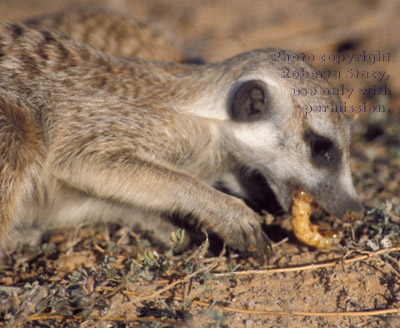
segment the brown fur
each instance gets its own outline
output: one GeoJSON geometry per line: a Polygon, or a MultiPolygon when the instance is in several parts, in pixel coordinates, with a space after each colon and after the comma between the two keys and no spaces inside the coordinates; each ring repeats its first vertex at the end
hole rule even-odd
{"type": "Polygon", "coordinates": [[[44,16],[27,21],[26,23],[31,26],[43,26],[51,30],[55,30],[67,34],[72,38],[83,42],[99,50],[108,55],[119,57],[134,57],[159,61],[182,61],[182,49],[177,40],[173,36],[154,24],[127,14],[123,14],[119,12],[101,8],[82,7],[75,9],[61,12],[44,16]]]}

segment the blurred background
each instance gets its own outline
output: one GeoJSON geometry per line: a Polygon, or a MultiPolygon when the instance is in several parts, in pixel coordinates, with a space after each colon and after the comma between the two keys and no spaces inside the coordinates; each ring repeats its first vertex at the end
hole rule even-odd
{"type": "Polygon", "coordinates": [[[397,118],[400,104],[400,0],[337,0],[333,1],[319,0],[305,0],[301,1],[291,0],[270,1],[258,0],[214,0],[192,1],[170,0],[99,0],[0,0],[0,19],[18,21],[61,10],[86,5],[105,6],[128,13],[143,19],[147,19],[167,29],[182,42],[186,57],[200,57],[207,61],[218,61],[242,52],[264,47],[276,47],[313,55],[317,58],[321,54],[363,53],[364,49],[368,53],[374,53],[378,50],[384,53],[391,53],[390,61],[380,62],[370,65],[365,62],[355,62],[350,65],[316,61],[312,64],[319,69],[329,69],[342,72],[342,79],[330,79],[332,85],[356,88],[369,88],[376,84],[376,80],[367,78],[349,79],[343,78],[345,70],[349,67],[361,71],[384,71],[391,76],[385,83],[391,92],[391,97],[370,96],[365,98],[355,91],[346,104],[359,104],[365,101],[369,104],[385,104],[397,118]]]}

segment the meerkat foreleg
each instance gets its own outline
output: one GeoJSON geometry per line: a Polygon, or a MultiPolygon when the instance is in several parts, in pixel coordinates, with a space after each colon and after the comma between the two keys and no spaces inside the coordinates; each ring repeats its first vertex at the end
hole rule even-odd
{"type": "Polygon", "coordinates": [[[219,192],[201,181],[180,171],[138,157],[129,150],[123,151],[119,150],[105,152],[100,150],[96,153],[92,152],[88,155],[61,161],[55,160],[53,163],[52,172],[55,177],[70,186],[93,196],[132,205],[142,209],[158,213],[177,214],[183,217],[188,214],[192,214],[197,220],[198,225],[219,235],[230,246],[241,251],[255,251],[259,256],[268,251],[268,241],[257,220],[257,214],[245,205],[243,201],[219,192]]]}

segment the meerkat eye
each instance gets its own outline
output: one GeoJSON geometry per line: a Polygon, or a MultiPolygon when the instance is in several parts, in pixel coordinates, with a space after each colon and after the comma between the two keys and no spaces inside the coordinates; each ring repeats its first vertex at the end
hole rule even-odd
{"type": "Polygon", "coordinates": [[[316,134],[311,132],[306,134],[305,138],[308,143],[310,147],[312,160],[316,166],[331,166],[337,163],[339,158],[339,153],[330,139],[316,135],[316,134]]]}
{"type": "Polygon", "coordinates": [[[330,152],[333,147],[332,143],[327,139],[320,138],[316,139],[315,139],[311,146],[312,153],[313,157],[317,158],[318,157],[323,157],[326,162],[330,162],[331,158],[330,152]]]}

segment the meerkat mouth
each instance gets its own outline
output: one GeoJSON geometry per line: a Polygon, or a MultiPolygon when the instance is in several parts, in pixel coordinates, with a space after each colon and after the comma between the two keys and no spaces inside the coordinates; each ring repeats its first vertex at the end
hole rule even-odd
{"type": "Polygon", "coordinates": [[[311,204],[311,220],[313,220],[315,221],[327,216],[330,215],[330,214],[321,207],[316,201],[312,201],[311,204]]]}
{"type": "Polygon", "coordinates": [[[244,192],[243,194],[236,193],[226,181],[221,181],[214,185],[215,188],[228,194],[236,196],[243,199],[250,208],[261,214],[267,212],[273,215],[281,215],[291,209],[289,208],[285,209],[278,200],[278,198],[273,191],[264,175],[255,170],[249,172],[248,169],[243,169],[243,173],[239,177],[239,183],[244,192]]]}

